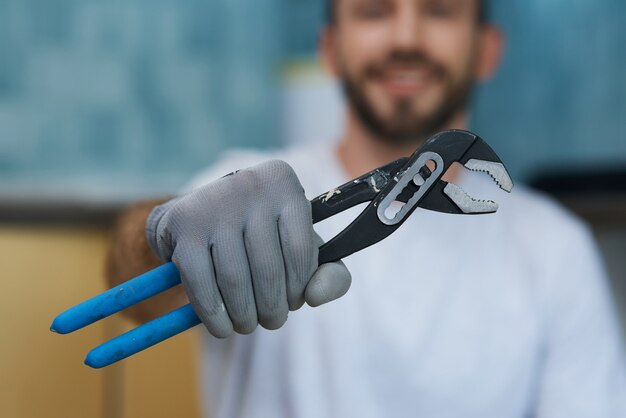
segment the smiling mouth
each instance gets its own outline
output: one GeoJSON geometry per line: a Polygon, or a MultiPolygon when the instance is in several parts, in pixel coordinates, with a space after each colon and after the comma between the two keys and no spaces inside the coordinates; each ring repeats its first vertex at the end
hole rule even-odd
{"type": "Polygon", "coordinates": [[[381,72],[375,80],[382,88],[387,93],[393,96],[402,96],[400,97],[412,96],[424,92],[435,80],[435,73],[428,68],[421,66],[417,68],[394,68],[381,72]]]}

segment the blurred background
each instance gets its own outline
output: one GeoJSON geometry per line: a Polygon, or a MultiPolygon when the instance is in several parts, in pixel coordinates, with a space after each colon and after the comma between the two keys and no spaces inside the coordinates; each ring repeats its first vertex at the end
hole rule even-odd
{"type": "MultiPolygon", "coordinates": [[[[316,39],[323,17],[322,0],[267,0],[259,3],[241,0],[1,0],[0,5],[0,249],[4,269],[0,286],[0,323],[4,336],[0,344],[0,417],[123,417],[198,416],[194,332],[167,342],[129,361],[102,371],[93,371],[80,364],[84,354],[92,347],[129,326],[116,317],[76,335],[58,337],[46,330],[56,313],[103,289],[102,266],[113,217],[124,205],[139,199],[176,193],[194,173],[215,161],[224,150],[235,147],[274,148],[297,142],[333,141],[341,130],[342,104],[334,82],[325,76],[316,59],[316,39]]],[[[621,0],[513,0],[493,3],[492,17],[503,26],[507,36],[507,49],[501,70],[493,80],[477,89],[471,126],[497,150],[517,180],[552,194],[593,224],[613,281],[614,293],[624,317],[626,285],[626,5],[621,0]]]]}

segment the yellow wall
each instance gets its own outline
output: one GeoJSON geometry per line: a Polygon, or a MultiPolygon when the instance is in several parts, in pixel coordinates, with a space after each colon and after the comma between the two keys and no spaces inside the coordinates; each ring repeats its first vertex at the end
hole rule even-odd
{"type": "Polygon", "coordinates": [[[88,350],[130,327],[123,319],[112,317],[69,335],[58,335],[50,332],[49,327],[56,314],[73,305],[104,290],[103,263],[108,236],[107,232],[101,229],[0,226],[0,258],[2,262],[0,285],[0,418],[57,417],[103,418],[168,417],[199,417],[197,387],[197,351],[194,332],[188,332],[112,366],[97,371],[82,364],[88,350]]]}

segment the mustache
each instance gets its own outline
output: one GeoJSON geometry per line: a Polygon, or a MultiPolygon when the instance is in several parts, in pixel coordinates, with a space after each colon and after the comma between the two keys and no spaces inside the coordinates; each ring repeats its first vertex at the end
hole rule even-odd
{"type": "Polygon", "coordinates": [[[398,51],[393,51],[381,61],[370,64],[364,70],[364,75],[367,77],[378,78],[384,76],[388,68],[396,66],[404,67],[415,66],[413,67],[421,66],[425,67],[435,76],[439,78],[447,77],[447,71],[445,67],[429,57],[421,51],[398,51]]]}

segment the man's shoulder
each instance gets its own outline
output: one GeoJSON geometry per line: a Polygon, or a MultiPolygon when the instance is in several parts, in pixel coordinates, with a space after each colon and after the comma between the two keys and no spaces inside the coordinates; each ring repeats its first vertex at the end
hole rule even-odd
{"type": "Polygon", "coordinates": [[[315,161],[320,158],[329,153],[330,147],[326,146],[307,146],[299,145],[287,147],[280,149],[265,150],[245,149],[234,149],[226,151],[215,163],[201,171],[186,185],[185,190],[191,190],[206,184],[234,171],[256,165],[266,161],[275,159],[284,161],[291,165],[299,177],[306,177],[315,166],[315,161]]]}

